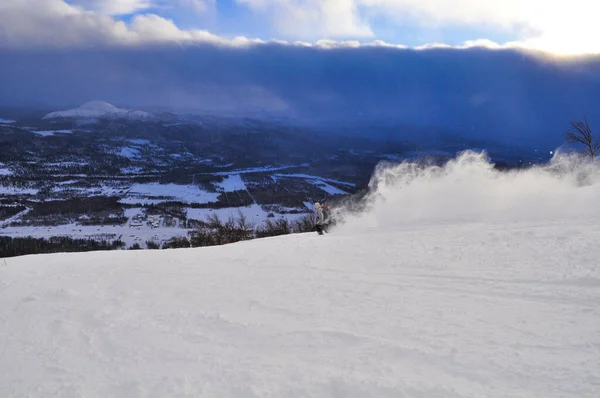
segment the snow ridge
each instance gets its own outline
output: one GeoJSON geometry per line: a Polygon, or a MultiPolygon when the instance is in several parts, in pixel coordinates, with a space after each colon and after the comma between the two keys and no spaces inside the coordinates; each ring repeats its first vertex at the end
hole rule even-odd
{"type": "Polygon", "coordinates": [[[125,109],[119,108],[109,103],[101,101],[92,101],[84,104],[77,108],[49,113],[43,117],[43,119],[62,118],[122,118],[138,120],[142,120],[152,118],[153,114],[145,111],[125,109]]]}

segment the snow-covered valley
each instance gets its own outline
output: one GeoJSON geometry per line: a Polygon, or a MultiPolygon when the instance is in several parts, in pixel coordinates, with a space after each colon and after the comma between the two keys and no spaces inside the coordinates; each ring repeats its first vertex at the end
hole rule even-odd
{"type": "Polygon", "coordinates": [[[516,172],[498,172],[481,155],[467,154],[442,168],[415,168],[407,164],[377,170],[372,181],[373,191],[363,211],[347,215],[346,221],[322,237],[314,233],[289,235],[208,248],[39,255],[10,258],[0,263],[0,396],[223,397],[561,397],[595,398],[600,395],[600,264],[596,250],[600,235],[600,216],[596,210],[600,194],[599,166],[572,158],[557,159],[547,166],[516,172]]]}
{"type": "MultiPolygon", "coordinates": [[[[328,159],[332,151],[339,155],[348,150],[328,147],[315,151],[316,134],[304,130],[290,133],[277,123],[256,120],[190,117],[162,114],[140,117],[139,112],[120,108],[104,102],[91,102],[71,110],[54,112],[39,118],[20,119],[0,126],[0,138],[5,144],[0,151],[0,257],[4,252],[1,247],[12,247],[30,238],[47,240],[54,237],[89,240],[107,239],[128,246],[137,244],[146,249],[148,240],[161,246],[173,239],[184,238],[211,215],[216,213],[223,221],[242,212],[257,227],[267,225],[269,221],[286,220],[290,222],[312,213],[312,202],[355,192],[360,179],[366,181],[376,159],[367,167],[352,166],[358,156],[332,161],[328,159]]],[[[31,253],[32,251],[12,251],[11,255],[31,253]]]]}

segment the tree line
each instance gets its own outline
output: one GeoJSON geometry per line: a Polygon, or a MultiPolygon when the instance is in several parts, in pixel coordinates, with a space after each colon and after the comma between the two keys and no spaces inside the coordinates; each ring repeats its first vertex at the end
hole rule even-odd
{"type": "MultiPolygon", "coordinates": [[[[231,215],[225,220],[221,219],[217,214],[212,214],[203,222],[199,222],[194,230],[190,234],[189,239],[186,237],[176,237],[166,242],[161,246],[157,243],[152,241],[146,242],[148,249],[161,249],[192,247],[217,246],[253,239],[297,233],[311,232],[315,230],[315,220],[314,215],[306,215],[296,220],[292,221],[285,218],[274,219],[270,218],[266,220],[264,224],[258,225],[248,221],[247,217],[239,210],[237,216],[231,215]]],[[[142,247],[131,247],[135,249],[142,247]]]]}
{"type": "MultiPolygon", "coordinates": [[[[213,214],[204,221],[199,222],[193,231],[186,237],[175,237],[161,244],[152,240],[146,242],[146,249],[165,249],[199,247],[223,245],[247,240],[288,234],[314,231],[315,220],[313,215],[306,215],[294,221],[283,218],[275,219],[270,218],[263,224],[258,226],[248,220],[242,212],[238,211],[237,217],[232,215],[223,221],[217,214],[213,214]]],[[[100,240],[66,237],[62,236],[46,238],[22,237],[8,237],[0,236],[0,258],[4,258],[32,254],[41,254],[65,252],[82,252],[104,250],[115,250],[120,249],[139,250],[143,248],[139,243],[135,243],[129,247],[119,239],[113,240],[100,240]]]]}
{"type": "Polygon", "coordinates": [[[73,252],[80,252],[121,249],[125,247],[125,243],[119,240],[114,240],[110,241],[106,240],[82,239],[77,239],[62,236],[46,238],[22,237],[14,238],[12,237],[0,236],[0,258],[12,257],[33,254],[73,252]]]}

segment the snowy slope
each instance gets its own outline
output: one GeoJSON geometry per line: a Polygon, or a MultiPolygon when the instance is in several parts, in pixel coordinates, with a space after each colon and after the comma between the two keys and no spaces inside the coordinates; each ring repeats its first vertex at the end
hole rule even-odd
{"type": "Polygon", "coordinates": [[[152,117],[151,113],[143,111],[118,108],[111,104],[101,101],[92,101],[84,104],[77,108],[73,109],[54,112],[47,114],[43,119],[61,118],[59,117],[70,118],[117,118],[140,119],[147,119],[152,117]]]}
{"type": "Polygon", "coordinates": [[[209,248],[154,251],[133,251],[31,256],[7,259],[0,272],[0,396],[233,397],[600,397],[600,270],[596,243],[600,241],[598,171],[596,165],[579,166],[575,172],[556,172],[557,168],[505,174],[489,170],[482,159],[467,156],[444,169],[404,170],[400,167],[379,172],[373,180],[379,186],[371,208],[322,238],[314,234],[292,235],[209,248]],[[453,209],[451,214],[436,213],[433,198],[443,210],[453,209]]]}
{"type": "Polygon", "coordinates": [[[8,266],[0,268],[0,344],[4,351],[0,359],[0,396],[109,396],[113,397],[252,396],[319,397],[343,396],[472,397],[598,397],[600,374],[600,274],[596,255],[585,250],[600,240],[600,227],[589,222],[585,225],[495,226],[474,225],[410,228],[393,234],[372,232],[357,236],[292,236],[207,249],[37,256],[8,260],[8,266]]]}

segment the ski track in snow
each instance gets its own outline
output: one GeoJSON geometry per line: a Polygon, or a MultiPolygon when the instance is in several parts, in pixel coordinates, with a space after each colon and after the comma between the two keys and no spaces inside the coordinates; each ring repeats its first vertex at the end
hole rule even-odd
{"type": "MultiPolygon", "coordinates": [[[[26,208],[26,209],[10,217],[0,221],[0,228],[2,228],[8,225],[14,221],[16,221],[28,213],[33,209],[29,208],[26,208]]],[[[3,235],[2,230],[0,230],[0,236],[3,235]]]]}
{"type": "Polygon", "coordinates": [[[0,397],[34,396],[193,397],[556,397],[598,398],[600,391],[600,273],[597,250],[600,234],[598,218],[551,223],[412,225],[392,229],[366,229],[356,234],[341,230],[319,238],[316,234],[293,235],[200,249],[106,252],[28,256],[9,259],[0,269],[0,397]]]}

